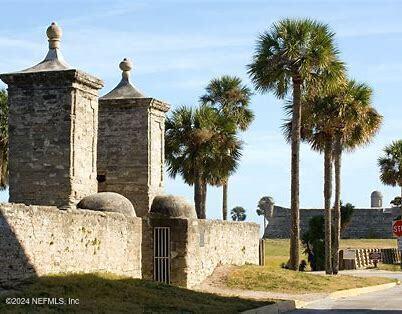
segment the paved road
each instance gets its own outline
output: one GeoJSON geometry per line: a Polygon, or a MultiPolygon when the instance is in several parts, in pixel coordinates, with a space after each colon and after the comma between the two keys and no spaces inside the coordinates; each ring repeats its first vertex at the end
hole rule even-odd
{"type": "MultiPolygon", "coordinates": [[[[402,313],[402,285],[400,285],[392,288],[371,293],[363,294],[359,296],[336,299],[326,298],[310,304],[303,309],[299,309],[289,313],[301,313],[306,314],[310,313],[314,314],[321,313],[338,313],[336,314],[344,313],[348,314],[353,313],[382,313],[387,314],[402,313]]],[[[402,281],[402,272],[383,272],[366,270],[368,271],[363,271],[343,272],[346,274],[362,276],[379,276],[392,278],[396,278],[402,281]]]]}

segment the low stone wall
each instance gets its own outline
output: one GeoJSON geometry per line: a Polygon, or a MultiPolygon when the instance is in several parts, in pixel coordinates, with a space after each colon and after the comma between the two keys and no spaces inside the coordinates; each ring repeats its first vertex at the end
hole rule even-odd
{"type": "Polygon", "coordinates": [[[259,225],[254,223],[237,222],[233,222],[214,220],[194,220],[189,223],[189,228],[187,276],[187,286],[191,287],[200,283],[214,271],[217,266],[222,265],[230,265],[259,264],[259,225]]]}
{"type": "Polygon", "coordinates": [[[142,224],[140,218],[127,217],[117,213],[105,213],[83,210],[62,211],[55,207],[35,206],[28,206],[21,204],[0,204],[0,286],[17,284],[21,280],[34,276],[63,273],[78,273],[109,272],[135,278],[141,278],[141,258],[142,224]]]}
{"type": "MultiPolygon", "coordinates": [[[[393,219],[397,214],[398,209],[388,209],[385,211],[380,208],[356,208],[349,224],[342,234],[342,238],[392,238],[392,233],[391,228],[393,219]]],[[[275,206],[273,212],[268,220],[268,225],[265,231],[264,238],[289,238],[290,234],[291,216],[290,209],[282,207],[275,206]]],[[[300,224],[301,234],[308,230],[309,221],[312,217],[325,214],[322,209],[300,209],[300,224]]]]}
{"type": "Polygon", "coordinates": [[[214,271],[217,266],[222,265],[243,265],[247,263],[254,264],[259,264],[259,225],[254,223],[236,222],[231,222],[215,220],[180,219],[181,218],[161,219],[152,218],[143,220],[143,279],[153,279],[153,231],[155,227],[170,227],[171,233],[171,275],[170,279],[172,284],[187,287],[192,287],[200,283],[214,271]]]}

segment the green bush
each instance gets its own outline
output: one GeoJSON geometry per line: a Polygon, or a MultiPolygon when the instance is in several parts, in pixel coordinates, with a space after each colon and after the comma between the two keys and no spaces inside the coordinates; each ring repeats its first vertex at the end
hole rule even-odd
{"type": "MultiPolygon", "coordinates": [[[[325,269],[325,243],[324,241],[325,237],[324,216],[320,215],[311,218],[309,222],[309,227],[308,231],[304,233],[301,239],[304,249],[304,253],[307,254],[309,263],[312,271],[317,271],[325,269]]],[[[341,205],[341,232],[346,228],[350,221],[352,217],[354,209],[353,205],[349,203],[345,205],[341,205]]],[[[331,235],[334,235],[333,231],[331,235]]]]}

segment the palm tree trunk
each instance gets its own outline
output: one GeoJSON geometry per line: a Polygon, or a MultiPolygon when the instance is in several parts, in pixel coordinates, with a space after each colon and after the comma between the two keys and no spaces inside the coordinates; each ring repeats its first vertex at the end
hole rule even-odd
{"type": "Polygon", "coordinates": [[[222,188],[223,190],[223,194],[222,199],[223,197],[222,204],[222,210],[223,220],[227,220],[227,207],[228,189],[228,179],[226,179],[224,183],[222,188]]]}
{"type": "Polygon", "coordinates": [[[4,171],[3,169],[5,161],[5,157],[3,153],[3,143],[1,139],[0,140],[0,190],[2,190],[5,186],[5,179],[3,175],[4,171]]]}
{"type": "Polygon", "coordinates": [[[341,222],[341,210],[340,206],[341,190],[341,158],[342,154],[341,139],[340,135],[337,135],[335,141],[335,154],[334,158],[335,174],[335,199],[334,222],[334,238],[333,236],[334,241],[333,246],[333,264],[332,266],[333,270],[333,274],[338,274],[339,270],[339,254],[340,244],[341,222]]]}
{"type": "Polygon", "coordinates": [[[202,219],[206,219],[206,204],[207,188],[207,184],[205,180],[202,180],[202,184],[201,207],[201,216],[198,218],[202,219]]]}
{"type": "Polygon", "coordinates": [[[200,176],[197,176],[197,177],[194,184],[194,199],[195,207],[198,219],[202,219],[202,181],[200,176]]]}
{"type": "Polygon", "coordinates": [[[331,238],[331,227],[332,223],[331,214],[331,205],[332,183],[332,157],[331,159],[332,151],[332,142],[331,138],[325,140],[324,161],[324,196],[325,226],[325,270],[326,274],[332,274],[332,269],[331,238]]]}
{"type": "Polygon", "coordinates": [[[300,230],[299,221],[300,223],[299,202],[299,158],[301,130],[301,79],[297,77],[293,77],[293,104],[291,144],[291,219],[290,252],[290,269],[294,270],[298,270],[299,262],[299,250],[300,230]]]}
{"type": "Polygon", "coordinates": [[[401,197],[400,210],[400,214],[402,217],[402,185],[400,186],[401,190],[401,197]]]}

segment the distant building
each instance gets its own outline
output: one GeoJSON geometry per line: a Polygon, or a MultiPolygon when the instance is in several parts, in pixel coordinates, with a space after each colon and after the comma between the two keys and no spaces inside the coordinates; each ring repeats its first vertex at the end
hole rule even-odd
{"type": "MultiPolygon", "coordinates": [[[[378,190],[371,193],[371,208],[355,208],[353,215],[349,224],[341,235],[342,238],[392,238],[391,226],[393,220],[400,212],[400,208],[383,208],[382,195],[378,190]]],[[[264,238],[290,238],[291,217],[291,213],[289,208],[274,206],[273,211],[266,215],[268,223],[264,233],[264,238]]],[[[301,234],[307,231],[310,219],[315,216],[324,215],[323,209],[300,209],[300,224],[301,234]]]]}

